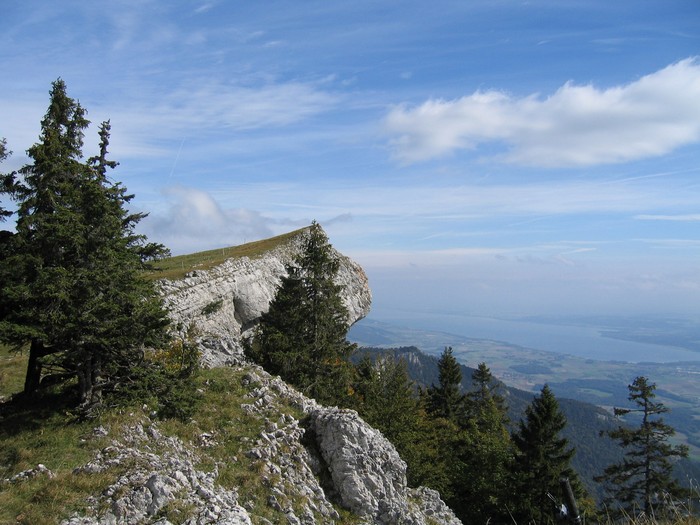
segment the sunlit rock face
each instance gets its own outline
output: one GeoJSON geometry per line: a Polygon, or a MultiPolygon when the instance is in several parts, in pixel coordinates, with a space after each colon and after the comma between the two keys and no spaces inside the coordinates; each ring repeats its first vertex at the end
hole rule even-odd
{"type": "MultiPolygon", "coordinates": [[[[208,366],[217,366],[240,363],[242,359],[242,341],[250,334],[263,313],[267,311],[276,293],[287,266],[291,264],[301,249],[308,230],[304,230],[287,242],[255,258],[244,257],[231,259],[209,270],[196,270],[179,280],[161,280],[160,286],[174,326],[183,334],[192,325],[199,335],[203,363],[208,366]]],[[[371,303],[371,292],[366,274],[358,264],[333,249],[341,264],[335,282],[343,287],[343,299],[348,311],[348,324],[353,324],[368,314],[371,303]]]]}
{"type": "Polygon", "coordinates": [[[386,525],[426,525],[431,522],[446,525],[460,525],[461,523],[441,499],[437,492],[426,488],[410,489],[407,484],[406,465],[392,444],[378,431],[363,421],[355,411],[339,409],[335,407],[319,407],[309,411],[307,426],[307,443],[313,443],[321,459],[320,463],[326,470],[331,481],[330,488],[338,497],[342,506],[363,517],[370,523],[386,525]]]}

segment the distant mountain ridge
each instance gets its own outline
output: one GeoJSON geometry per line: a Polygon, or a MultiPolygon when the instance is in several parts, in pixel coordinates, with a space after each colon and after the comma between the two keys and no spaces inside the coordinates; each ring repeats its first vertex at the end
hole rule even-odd
{"type": "MultiPolygon", "coordinates": [[[[348,337],[362,346],[389,348],[394,347],[415,346],[430,355],[438,355],[445,346],[451,346],[458,361],[471,366],[484,361],[496,377],[515,388],[536,393],[547,383],[558,398],[568,398],[602,407],[612,413],[612,407],[628,407],[628,386],[637,376],[645,376],[657,385],[656,399],[670,409],[663,417],[678,433],[677,440],[689,444],[691,459],[700,462],[700,382],[700,362],[632,362],[601,360],[569,354],[564,346],[561,352],[549,351],[506,342],[508,334],[504,333],[502,340],[467,337],[440,331],[428,331],[408,326],[366,319],[351,328],[348,337]]],[[[619,325],[625,325],[622,318],[619,325]]]]}
{"type": "MultiPolygon", "coordinates": [[[[618,447],[608,438],[599,436],[600,432],[614,428],[616,424],[613,417],[606,411],[596,406],[569,399],[558,399],[562,411],[566,416],[568,424],[564,434],[577,451],[572,463],[575,469],[583,479],[590,492],[597,493],[598,487],[593,481],[593,476],[600,474],[606,466],[622,457],[618,447]]],[[[366,355],[375,358],[389,355],[406,361],[409,375],[418,386],[425,387],[438,383],[438,358],[424,353],[415,347],[404,347],[392,349],[363,347],[352,358],[358,361],[366,355]]],[[[513,429],[523,416],[525,409],[531,402],[535,394],[515,388],[509,387],[498,380],[500,393],[504,396],[508,407],[508,415],[513,429]]],[[[472,375],[474,369],[460,364],[462,373],[462,388],[465,393],[473,389],[472,375]]]]}
{"type": "MultiPolygon", "coordinates": [[[[622,452],[617,444],[601,433],[616,428],[619,422],[607,411],[595,405],[571,399],[557,397],[559,405],[568,422],[563,434],[577,451],[571,463],[590,492],[598,498],[602,496],[601,487],[593,481],[594,476],[600,475],[605,467],[622,459],[622,452]]],[[[394,348],[361,347],[352,359],[358,361],[367,355],[374,359],[387,356],[405,360],[409,375],[418,386],[426,387],[439,382],[438,358],[427,354],[413,346],[394,348]]],[[[532,401],[536,394],[506,385],[499,380],[500,392],[506,399],[511,427],[514,428],[523,416],[525,409],[532,401]]],[[[685,460],[677,467],[677,476],[683,481],[690,479],[700,479],[700,464],[685,460]]],[[[460,364],[462,373],[462,388],[465,392],[473,389],[474,385],[471,379],[475,369],[460,364]]]]}

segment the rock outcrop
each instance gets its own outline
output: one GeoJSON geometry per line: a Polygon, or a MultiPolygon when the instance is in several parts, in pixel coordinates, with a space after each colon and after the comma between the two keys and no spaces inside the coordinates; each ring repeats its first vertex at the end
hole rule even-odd
{"type": "MultiPolygon", "coordinates": [[[[209,270],[194,270],[181,280],[161,280],[161,289],[174,324],[183,333],[192,325],[202,335],[201,341],[204,363],[209,366],[220,366],[240,363],[242,359],[241,341],[250,334],[262,314],[267,311],[280,283],[282,276],[286,275],[286,266],[291,264],[303,245],[308,230],[303,230],[285,243],[255,258],[244,257],[227,259],[224,263],[209,270]]],[[[334,254],[341,264],[335,282],[344,287],[343,298],[349,314],[348,320],[351,325],[368,314],[371,302],[371,293],[366,275],[359,265],[347,257],[334,250],[334,254]]]]}
{"type": "Polygon", "coordinates": [[[248,511],[238,504],[236,491],[224,489],[215,482],[217,475],[216,469],[209,472],[199,470],[195,465],[198,459],[196,452],[175,437],[163,436],[156,423],[147,418],[146,425],[139,423],[124,430],[120,438],[104,449],[89,463],[75,470],[76,474],[96,474],[115,468],[128,467],[128,471],[98,497],[89,502],[88,516],[76,516],[64,521],[61,525],[122,525],[156,523],[160,525],[173,525],[167,518],[156,519],[167,507],[175,505],[189,510],[181,523],[188,525],[221,524],[234,525],[252,525],[248,511]]]}
{"type": "Polygon", "coordinates": [[[440,524],[453,525],[460,523],[449,508],[441,501],[437,492],[423,488],[416,490],[407,488],[406,463],[402,460],[393,446],[381,433],[368,425],[354,411],[335,408],[321,407],[309,413],[310,441],[316,446],[332,480],[332,488],[337,493],[343,507],[350,509],[354,513],[369,519],[371,523],[387,525],[425,525],[430,520],[437,520],[440,524]]]}
{"type": "Polygon", "coordinates": [[[99,427],[94,430],[95,436],[112,436],[110,444],[99,451],[91,461],[75,470],[77,475],[107,472],[111,469],[127,469],[112,485],[88,502],[85,511],[65,521],[60,525],[139,525],[148,523],[197,525],[214,524],[240,525],[282,523],[294,525],[332,525],[348,522],[338,512],[338,508],[348,509],[356,516],[351,522],[370,525],[462,525],[450,509],[441,501],[438,493],[427,488],[411,489],[406,484],[406,465],[383,435],[365,423],[354,411],[321,406],[255,365],[236,367],[238,381],[247,391],[240,409],[259,427],[256,437],[235,443],[239,452],[225,459],[253,473],[249,482],[259,485],[257,501],[241,498],[237,489],[224,488],[217,481],[221,464],[207,452],[218,447],[232,448],[223,433],[209,432],[200,434],[187,444],[177,437],[167,435],[162,425],[145,414],[126,429],[109,430],[99,427]],[[296,417],[289,413],[291,408],[301,414],[296,417]],[[200,466],[214,463],[209,470],[200,466]]]}

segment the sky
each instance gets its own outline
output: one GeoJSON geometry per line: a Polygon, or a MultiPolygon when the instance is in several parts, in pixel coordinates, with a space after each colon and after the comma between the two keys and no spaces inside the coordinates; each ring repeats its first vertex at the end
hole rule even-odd
{"type": "Polygon", "coordinates": [[[26,150],[37,140],[52,81],[62,77],[93,123],[85,138],[85,156],[96,153],[98,123],[111,120],[111,157],[121,163],[111,175],[136,195],[132,206],[149,214],[140,231],[179,254],[242,243],[286,232],[319,221],[335,247],[361,264],[369,277],[376,319],[405,312],[441,312],[480,316],[607,314],[612,315],[673,315],[700,318],[700,1],[605,0],[335,1],[114,0],[106,1],[4,1],[0,21],[0,134],[14,153],[0,168],[9,172],[27,163],[26,150]]]}

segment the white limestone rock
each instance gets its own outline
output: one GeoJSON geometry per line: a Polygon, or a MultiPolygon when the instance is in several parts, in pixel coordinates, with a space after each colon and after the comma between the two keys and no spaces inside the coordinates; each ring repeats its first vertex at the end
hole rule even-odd
{"type": "MultiPolygon", "coordinates": [[[[138,525],[152,523],[154,519],[167,505],[176,501],[186,502],[191,509],[189,516],[181,523],[188,525],[221,524],[234,525],[253,525],[248,512],[238,504],[236,491],[227,490],[216,484],[217,473],[200,471],[195,466],[197,459],[196,453],[176,438],[163,436],[155,423],[149,422],[147,429],[140,424],[131,427],[120,440],[105,448],[89,463],[76,469],[76,473],[90,474],[104,471],[120,465],[129,465],[129,470],[88,505],[83,516],[72,516],[60,525],[138,525]],[[157,454],[149,451],[154,447],[162,450],[157,454]]],[[[160,525],[167,525],[167,520],[159,520],[160,525]]]]}
{"type": "MultiPolygon", "coordinates": [[[[221,366],[242,363],[242,340],[251,334],[261,315],[266,312],[278,289],[282,276],[286,275],[286,266],[292,263],[295,255],[299,253],[308,230],[303,230],[287,242],[255,258],[244,257],[228,259],[224,263],[209,270],[196,270],[179,280],[160,280],[160,288],[174,326],[178,327],[182,335],[192,324],[201,335],[202,361],[207,366],[221,366]]],[[[371,293],[366,275],[359,265],[347,257],[333,250],[341,264],[335,281],[344,287],[343,299],[349,315],[348,322],[352,324],[366,316],[371,305],[371,293]]]]}
{"type": "Polygon", "coordinates": [[[407,485],[406,465],[393,446],[381,433],[364,422],[354,410],[321,407],[309,413],[309,429],[332,480],[333,486],[343,506],[375,523],[383,525],[425,525],[431,520],[450,525],[457,525],[461,523],[440,499],[437,492],[426,489],[410,490],[407,485]]]}

